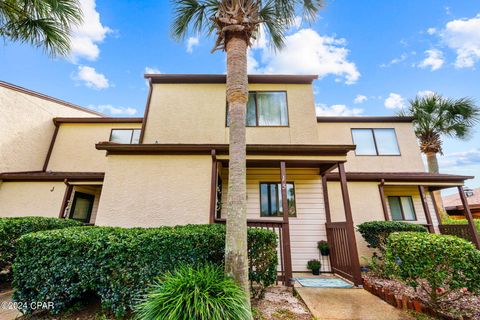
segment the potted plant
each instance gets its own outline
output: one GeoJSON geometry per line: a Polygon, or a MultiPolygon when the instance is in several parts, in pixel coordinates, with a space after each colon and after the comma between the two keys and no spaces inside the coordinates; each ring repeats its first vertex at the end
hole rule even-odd
{"type": "Polygon", "coordinates": [[[322,241],[319,241],[317,246],[320,251],[321,255],[324,256],[328,256],[330,252],[330,250],[328,242],[324,240],[320,240],[322,241]]]}
{"type": "Polygon", "coordinates": [[[319,275],[320,273],[321,264],[319,260],[316,259],[308,261],[307,265],[307,269],[311,270],[313,275],[319,275]]]}

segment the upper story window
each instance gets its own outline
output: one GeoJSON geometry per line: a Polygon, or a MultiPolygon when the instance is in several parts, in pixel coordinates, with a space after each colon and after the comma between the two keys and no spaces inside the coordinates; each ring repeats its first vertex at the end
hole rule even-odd
{"type": "MultiPolygon", "coordinates": [[[[251,127],[260,126],[289,126],[287,103],[287,95],[285,91],[253,91],[249,93],[247,105],[246,118],[246,125],[251,127]]],[[[229,122],[228,105],[227,108],[227,126],[229,126],[229,122]]]]}
{"type": "Polygon", "coordinates": [[[140,133],[141,129],[112,129],[110,137],[110,141],[112,142],[124,144],[137,144],[139,143],[140,133]]]}
{"type": "Polygon", "coordinates": [[[357,146],[355,151],[356,155],[400,155],[400,151],[397,140],[395,130],[392,128],[378,128],[372,129],[369,128],[365,129],[352,129],[353,143],[357,146]]]}

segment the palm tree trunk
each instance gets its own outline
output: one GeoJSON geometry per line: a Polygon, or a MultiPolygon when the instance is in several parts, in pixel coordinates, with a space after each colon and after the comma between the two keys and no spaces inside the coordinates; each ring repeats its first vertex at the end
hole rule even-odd
{"type": "Polygon", "coordinates": [[[225,271],[227,275],[232,276],[235,280],[244,290],[247,296],[247,300],[250,301],[248,274],[247,235],[246,194],[246,130],[245,125],[246,107],[248,96],[247,53],[247,42],[243,34],[231,32],[226,40],[227,70],[226,92],[230,118],[229,141],[229,173],[227,203],[226,241],[225,252],[225,271]]]}
{"type": "MultiPolygon", "coordinates": [[[[439,167],[437,158],[437,154],[434,152],[427,152],[426,155],[429,173],[439,173],[439,167]]],[[[434,191],[432,192],[434,199],[435,197],[435,204],[442,220],[444,220],[449,217],[448,216],[445,211],[443,206],[443,202],[440,191],[434,191]]]]}

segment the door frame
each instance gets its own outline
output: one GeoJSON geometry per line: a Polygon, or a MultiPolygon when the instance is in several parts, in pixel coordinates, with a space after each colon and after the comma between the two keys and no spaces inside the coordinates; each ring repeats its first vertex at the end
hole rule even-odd
{"type": "Polygon", "coordinates": [[[91,216],[93,208],[94,201],[95,199],[95,195],[90,194],[82,192],[75,191],[74,193],[74,197],[72,203],[72,207],[71,207],[69,215],[69,219],[72,219],[86,223],[90,223],[91,216]],[[77,200],[79,197],[85,199],[90,200],[90,205],[88,210],[88,214],[86,220],[86,221],[81,220],[77,219],[74,219],[73,216],[75,209],[77,200]]]}

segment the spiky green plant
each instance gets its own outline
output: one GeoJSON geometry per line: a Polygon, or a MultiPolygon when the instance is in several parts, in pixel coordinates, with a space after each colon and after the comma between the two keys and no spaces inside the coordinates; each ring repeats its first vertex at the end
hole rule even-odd
{"type": "Polygon", "coordinates": [[[223,270],[217,266],[207,265],[196,267],[184,266],[172,273],[167,273],[153,285],[145,297],[136,309],[136,319],[149,320],[188,320],[192,319],[203,320],[238,320],[251,319],[251,312],[245,298],[243,290],[230,278],[225,275],[223,270]]]}
{"type": "Polygon", "coordinates": [[[225,51],[227,60],[226,93],[230,119],[229,138],[229,179],[226,208],[227,214],[227,227],[225,253],[225,270],[244,290],[248,298],[249,294],[247,248],[246,151],[246,137],[245,118],[248,95],[247,52],[248,48],[259,35],[262,27],[272,48],[281,49],[284,44],[285,35],[288,29],[294,25],[300,15],[306,21],[313,21],[323,4],[323,0],[172,0],[174,7],[174,19],[172,25],[172,34],[177,39],[183,39],[190,33],[197,35],[201,33],[215,37],[215,44],[212,51],[219,50],[225,51]]]}
{"type": "Polygon", "coordinates": [[[70,36],[73,26],[78,25],[82,20],[82,11],[78,0],[0,0],[0,36],[6,40],[28,43],[34,46],[43,48],[50,56],[64,56],[68,54],[70,50],[70,36]]]}

